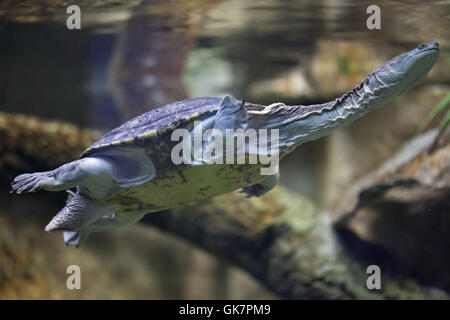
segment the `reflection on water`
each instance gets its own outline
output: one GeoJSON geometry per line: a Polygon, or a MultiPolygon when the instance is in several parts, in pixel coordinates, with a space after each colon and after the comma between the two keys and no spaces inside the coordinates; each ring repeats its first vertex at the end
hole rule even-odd
{"type": "Polygon", "coordinates": [[[415,134],[421,121],[435,104],[447,92],[450,78],[450,56],[448,31],[450,27],[450,1],[429,1],[424,3],[407,1],[378,1],[382,15],[381,30],[366,30],[366,9],[373,1],[209,0],[169,1],[137,1],[81,1],[82,31],[68,31],[65,26],[65,12],[57,1],[48,1],[25,8],[11,2],[0,4],[0,111],[33,115],[46,119],[59,119],[79,125],[106,131],[143,112],[189,96],[215,96],[230,93],[237,98],[258,103],[270,103],[281,100],[287,103],[306,104],[331,100],[361,81],[365,74],[391,57],[408,50],[424,42],[439,41],[441,50],[439,62],[426,79],[425,85],[406,96],[395,100],[390,107],[376,112],[356,123],[349,129],[339,131],[327,139],[306,145],[285,159],[282,165],[282,183],[325,205],[332,204],[351,181],[369,171],[395,151],[404,140],[415,134]]]}
{"type": "MultiPolygon", "coordinates": [[[[250,90],[265,80],[276,78],[296,67],[311,85],[299,87],[310,92],[309,96],[320,100],[325,98],[313,93],[316,87],[310,66],[318,50],[318,46],[325,41],[352,41],[351,51],[369,42],[369,51],[374,51],[372,59],[386,50],[388,57],[427,41],[435,40],[440,41],[442,56],[448,55],[449,1],[429,2],[420,5],[406,4],[401,1],[382,1],[382,30],[369,31],[365,28],[366,8],[371,1],[282,1],[202,0],[177,3],[164,1],[111,11],[109,15],[90,6],[82,14],[88,26],[79,31],[68,31],[64,26],[64,17],[56,9],[47,11],[46,20],[30,24],[11,22],[24,16],[5,15],[10,19],[1,21],[2,48],[1,53],[0,104],[1,110],[33,114],[49,118],[66,119],[81,125],[106,129],[147,110],[190,95],[181,79],[189,79],[188,88],[197,95],[211,95],[228,92],[238,97],[270,100],[261,90],[250,90]],[[204,77],[221,82],[220,87],[201,84],[204,77]],[[199,70],[217,65],[221,60],[226,68],[199,70]],[[119,12],[127,12],[126,20],[116,19],[119,12]],[[196,51],[209,48],[208,53],[197,57],[196,51]],[[194,58],[201,59],[201,63],[187,63],[194,58]],[[220,81],[221,75],[215,73],[224,73],[225,81],[220,81]],[[200,74],[202,78],[196,79],[194,74],[200,74]],[[99,18],[99,14],[111,19],[99,18]]],[[[296,102],[301,102],[302,95],[298,94],[296,102]]]]}
{"type": "MultiPolygon", "coordinates": [[[[4,45],[1,51],[0,110],[36,115],[46,118],[67,120],[81,126],[97,128],[106,131],[143,112],[189,96],[216,96],[229,93],[239,98],[258,103],[270,103],[277,101],[294,104],[325,102],[338,96],[358,83],[368,72],[388,59],[421,43],[434,40],[440,42],[441,59],[425,81],[441,83],[449,79],[449,39],[446,33],[450,26],[450,1],[431,1],[420,5],[402,1],[381,1],[382,30],[366,30],[366,9],[371,1],[303,1],[263,0],[258,2],[237,0],[197,0],[193,1],[143,1],[130,4],[102,2],[101,6],[81,5],[84,23],[81,31],[68,31],[65,27],[65,13],[57,6],[25,13],[19,8],[5,12],[0,36],[4,45]],[[19,23],[26,20],[24,16],[37,23],[19,23]]],[[[313,182],[307,187],[284,180],[296,190],[322,201],[313,182]]],[[[319,181],[308,175],[324,168],[305,171],[293,180],[319,181]]],[[[322,153],[312,146],[303,153],[318,155],[322,153]]],[[[310,155],[295,159],[317,164],[310,155]]],[[[386,157],[388,151],[375,161],[386,157]]]]}

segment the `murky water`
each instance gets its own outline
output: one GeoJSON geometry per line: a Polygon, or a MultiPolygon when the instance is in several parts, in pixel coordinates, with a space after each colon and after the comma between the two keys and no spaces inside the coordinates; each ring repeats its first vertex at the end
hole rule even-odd
{"type": "MultiPolygon", "coordinates": [[[[366,74],[390,58],[426,42],[440,41],[440,59],[418,90],[396,100],[390,109],[378,111],[328,138],[306,145],[282,161],[282,183],[326,207],[332,207],[352,181],[370,171],[395,152],[404,141],[415,135],[427,113],[449,91],[450,75],[450,0],[432,1],[376,1],[381,10],[381,30],[369,30],[366,25],[369,15],[366,10],[374,1],[321,0],[317,1],[266,0],[106,1],[81,1],[81,30],[67,30],[65,8],[56,0],[21,6],[13,1],[0,4],[0,112],[38,116],[43,119],[57,119],[84,127],[107,131],[141,113],[187,97],[231,95],[255,103],[270,103],[282,101],[288,104],[307,104],[330,101],[360,82],[366,74]]],[[[15,201],[13,211],[24,211],[15,201]]],[[[217,297],[234,297],[222,293],[217,297]]],[[[178,297],[191,297],[177,292],[178,297]]],[[[21,222],[13,221],[18,229],[21,222]]]]}
{"type": "MultiPolygon", "coordinates": [[[[38,3],[35,10],[22,11],[4,7],[0,33],[1,44],[0,110],[67,120],[84,126],[108,129],[141,112],[189,96],[216,95],[230,93],[240,98],[268,101],[272,98],[263,92],[253,89],[266,80],[275,78],[296,67],[305,69],[307,81],[318,81],[306,69],[324,42],[351,42],[357,50],[359,43],[377,51],[384,50],[396,53],[408,50],[420,43],[435,40],[440,42],[442,55],[448,59],[450,1],[407,2],[403,1],[381,1],[381,30],[367,30],[366,25],[368,1],[282,1],[202,0],[185,2],[169,1],[151,2],[128,8],[95,9],[92,5],[82,7],[82,30],[68,31],[65,25],[66,13],[58,6],[40,10],[38,3]]],[[[336,92],[316,93],[312,87],[307,98],[299,92],[290,97],[297,102],[327,99],[336,92]]],[[[278,96],[286,95],[279,89],[278,96]]]]}
{"type": "MultiPolygon", "coordinates": [[[[360,82],[364,75],[389,58],[425,42],[440,41],[442,58],[428,80],[438,82],[449,80],[449,53],[450,1],[380,1],[381,17],[381,30],[369,30],[366,26],[368,1],[300,1],[264,0],[260,1],[224,0],[199,0],[194,1],[144,1],[138,5],[125,6],[104,1],[97,5],[87,2],[82,8],[81,30],[67,30],[66,25],[67,13],[58,5],[52,6],[35,4],[36,8],[26,10],[13,4],[4,5],[0,33],[2,48],[0,55],[0,110],[35,115],[48,119],[61,119],[86,127],[96,128],[106,131],[139,114],[174,101],[193,96],[219,96],[228,93],[238,98],[259,103],[285,102],[294,104],[324,102],[333,99],[360,82]]],[[[299,189],[304,193],[317,198],[312,190],[299,189]]]]}

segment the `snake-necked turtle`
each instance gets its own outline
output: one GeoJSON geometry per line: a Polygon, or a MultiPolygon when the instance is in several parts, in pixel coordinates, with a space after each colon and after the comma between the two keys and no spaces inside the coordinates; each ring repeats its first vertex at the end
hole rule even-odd
{"type": "MultiPolygon", "coordinates": [[[[261,175],[262,160],[252,164],[211,164],[200,161],[176,164],[171,156],[178,141],[172,141],[172,133],[177,129],[184,128],[193,132],[195,121],[201,121],[204,129],[215,129],[222,133],[229,129],[278,129],[278,154],[280,158],[302,143],[322,137],[335,128],[343,126],[360,117],[369,111],[406,91],[423,79],[437,59],[439,51],[438,42],[432,42],[391,59],[366,77],[363,82],[336,100],[327,103],[305,106],[288,106],[281,103],[265,106],[241,102],[229,96],[222,99],[211,97],[186,99],[140,115],[108,133],[81,154],[80,159],[66,164],[52,171],[18,175],[12,183],[12,193],[32,192],[40,189],[55,191],[76,188],[66,205],[46,226],[46,231],[63,230],[66,244],[78,244],[92,232],[137,222],[144,214],[172,208],[243,188],[249,196],[263,194],[276,184],[277,174],[261,175]]],[[[251,152],[248,145],[246,145],[247,158],[251,152]]]]}

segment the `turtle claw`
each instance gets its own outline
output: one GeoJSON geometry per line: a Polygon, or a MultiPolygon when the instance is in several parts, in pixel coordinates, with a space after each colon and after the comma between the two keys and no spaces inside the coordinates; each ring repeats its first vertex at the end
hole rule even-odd
{"type": "Polygon", "coordinates": [[[10,193],[15,193],[19,194],[23,193],[34,192],[40,189],[44,186],[48,184],[50,178],[47,172],[40,172],[38,173],[29,173],[20,175],[15,178],[11,184],[12,189],[11,189],[10,193]]]}

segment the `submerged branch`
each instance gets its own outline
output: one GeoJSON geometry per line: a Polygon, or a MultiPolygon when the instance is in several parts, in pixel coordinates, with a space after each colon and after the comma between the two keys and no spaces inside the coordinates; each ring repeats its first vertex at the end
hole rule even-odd
{"type": "MultiPolygon", "coordinates": [[[[243,195],[236,192],[220,196],[197,204],[176,209],[169,212],[154,213],[145,217],[143,221],[191,242],[217,256],[237,264],[272,290],[286,298],[359,299],[448,298],[447,294],[440,290],[419,284],[413,278],[388,272],[382,274],[382,290],[369,291],[366,286],[367,275],[366,273],[367,263],[352,254],[351,246],[347,247],[340,241],[329,213],[318,211],[311,202],[281,187],[278,187],[261,198],[246,199],[243,195]]],[[[72,125],[43,121],[32,117],[0,113],[0,164],[3,182],[25,171],[47,170],[74,159],[99,136],[98,132],[80,129],[72,125]]]]}

